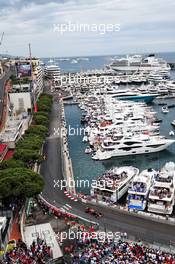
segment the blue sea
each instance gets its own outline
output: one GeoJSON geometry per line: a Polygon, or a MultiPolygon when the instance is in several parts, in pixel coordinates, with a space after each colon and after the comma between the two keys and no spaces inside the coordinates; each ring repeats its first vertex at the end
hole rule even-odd
{"type": "MultiPolygon", "coordinates": [[[[166,150],[158,153],[143,155],[136,155],[120,158],[119,157],[104,161],[95,161],[91,159],[90,155],[85,154],[85,149],[88,145],[82,142],[83,135],[77,135],[75,136],[69,136],[68,140],[69,144],[70,154],[72,160],[74,175],[75,179],[85,179],[90,181],[94,179],[101,174],[106,170],[114,166],[121,166],[125,165],[130,166],[135,166],[142,170],[146,168],[160,168],[168,161],[175,161],[175,143],[166,150]]],[[[88,60],[79,60],[79,63],[72,63],[72,58],[67,61],[61,61],[57,58],[54,59],[55,62],[59,64],[62,72],[74,72],[83,70],[94,69],[99,69],[110,63],[111,59],[114,55],[110,56],[104,56],[88,57],[88,60]]],[[[169,132],[174,129],[170,123],[175,119],[175,108],[171,108],[168,114],[163,114],[161,110],[161,106],[159,105],[157,100],[151,104],[153,108],[157,113],[158,118],[162,119],[163,121],[160,125],[160,134],[169,137],[169,132]]],[[[66,117],[67,125],[74,128],[78,128],[82,127],[80,122],[81,114],[81,110],[75,105],[66,105],[65,108],[65,113],[66,117]]],[[[161,53],[156,55],[161,57],[165,59],[169,62],[175,62],[175,53],[161,53]]],[[[76,188],[85,193],[89,193],[88,185],[86,188],[76,188]]],[[[168,99],[167,101],[168,105],[175,104],[175,99],[168,99]]],[[[172,70],[172,78],[175,77],[175,72],[172,70]]],[[[49,59],[42,60],[47,62],[49,59]]]]}
{"type": "MultiPolygon", "coordinates": [[[[83,71],[91,69],[100,69],[105,67],[105,65],[109,65],[111,63],[111,59],[115,57],[122,57],[127,55],[125,54],[121,55],[117,55],[113,54],[115,55],[98,56],[94,56],[86,57],[88,56],[80,57],[74,57],[66,58],[67,60],[65,61],[59,60],[64,58],[56,58],[58,57],[50,58],[43,58],[42,60],[45,64],[49,64],[50,59],[51,60],[56,64],[60,66],[61,72],[76,72],[83,71]],[[76,61],[77,59],[78,63],[73,63],[75,59],[76,61]]],[[[164,53],[155,53],[156,57],[159,57],[163,58],[169,62],[175,62],[175,52],[168,52],[164,53]]],[[[147,54],[143,54],[144,56],[149,55],[147,54]]]]}

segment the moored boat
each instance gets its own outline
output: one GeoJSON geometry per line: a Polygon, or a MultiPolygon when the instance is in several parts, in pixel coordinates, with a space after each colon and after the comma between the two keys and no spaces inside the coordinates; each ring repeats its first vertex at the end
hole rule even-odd
{"type": "Polygon", "coordinates": [[[171,123],[171,125],[175,127],[175,121],[174,119],[171,123]]]}
{"type": "Polygon", "coordinates": [[[175,163],[173,162],[167,162],[165,165],[157,175],[154,181],[153,185],[150,190],[148,204],[148,211],[156,213],[169,215],[172,214],[174,205],[175,191],[175,163]]]}
{"type": "Polygon", "coordinates": [[[88,146],[85,150],[85,153],[88,154],[92,153],[92,149],[89,147],[88,146]]]}
{"type": "Polygon", "coordinates": [[[168,106],[166,105],[162,107],[162,112],[164,113],[168,113],[169,111],[168,106]]]}
{"type": "Polygon", "coordinates": [[[157,152],[162,151],[175,142],[175,140],[167,139],[163,137],[157,136],[142,135],[141,137],[124,138],[115,142],[109,143],[110,144],[103,142],[101,146],[96,152],[92,159],[98,160],[102,160],[109,159],[113,157],[122,156],[134,155],[141,154],[145,154],[157,152]]]}
{"type": "Polygon", "coordinates": [[[139,169],[130,166],[126,166],[124,167],[115,167],[107,171],[95,181],[92,185],[91,191],[91,195],[98,201],[111,202],[115,203],[116,202],[127,192],[129,185],[129,184],[133,177],[137,176],[139,172],[139,169]]]}
{"type": "Polygon", "coordinates": [[[147,203],[147,199],[149,191],[153,182],[153,180],[156,175],[156,171],[152,170],[154,169],[149,169],[143,171],[138,175],[134,177],[130,186],[128,190],[128,198],[127,196],[128,203],[128,207],[129,209],[140,210],[145,210],[147,203]]]}

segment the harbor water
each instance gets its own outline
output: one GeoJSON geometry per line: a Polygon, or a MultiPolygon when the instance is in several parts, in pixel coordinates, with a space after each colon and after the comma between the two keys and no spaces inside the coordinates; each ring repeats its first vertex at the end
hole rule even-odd
{"type": "MultiPolygon", "coordinates": [[[[168,161],[175,161],[175,144],[172,145],[167,149],[161,152],[154,153],[148,154],[137,155],[113,158],[109,160],[99,161],[92,160],[90,155],[84,153],[88,143],[82,143],[83,133],[75,133],[76,135],[71,134],[68,138],[70,154],[72,161],[75,180],[86,179],[91,183],[92,180],[96,179],[96,177],[101,175],[105,170],[109,169],[114,166],[134,166],[142,170],[148,168],[160,168],[168,161]]],[[[150,104],[157,113],[157,117],[163,121],[160,124],[160,135],[163,135],[173,139],[175,138],[175,136],[169,136],[169,132],[173,130],[175,133],[175,130],[171,124],[171,123],[175,118],[175,108],[170,108],[169,113],[165,114],[161,111],[162,106],[157,103],[163,102],[171,105],[175,103],[175,98],[169,99],[160,100],[156,99],[153,103],[150,104]]],[[[77,105],[65,105],[65,112],[67,124],[67,129],[73,128],[77,131],[81,131],[82,126],[80,122],[81,115],[81,111],[77,105]]],[[[77,187],[77,190],[85,193],[89,193],[89,187],[87,184],[86,188],[77,187]]]]}

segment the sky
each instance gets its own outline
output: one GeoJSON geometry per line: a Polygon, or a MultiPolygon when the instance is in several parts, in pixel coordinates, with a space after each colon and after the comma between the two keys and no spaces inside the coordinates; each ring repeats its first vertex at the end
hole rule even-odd
{"type": "Polygon", "coordinates": [[[85,0],[53,0],[49,1],[45,0],[0,0],[0,35],[5,32],[3,43],[0,47],[0,53],[7,53],[13,55],[28,56],[28,43],[31,43],[32,49],[32,55],[40,57],[59,57],[101,55],[135,53],[160,52],[175,51],[175,0],[85,0]],[[65,32],[60,32],[62,28],[65,32]]]}

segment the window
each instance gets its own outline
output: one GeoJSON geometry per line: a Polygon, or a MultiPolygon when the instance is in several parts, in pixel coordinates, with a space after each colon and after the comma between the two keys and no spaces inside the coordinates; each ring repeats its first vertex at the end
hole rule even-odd
{"type": "Polygon", "coordinates": [[[159,144],[155,145],[147,145],[147,147],[157,148],[164,145],[165,144],[159,144]]]}
{"type": "Polygon", "coordinates": [[[128,183],[125,183],[125,184],[121,186],[118,190],[119,193],[122,189],[124,189],[128,183]]]}
{"type": "Polygon", "coordinates": [[[24,99],[23,98],[20,98],[18,99],[19,111],[24,111],[24,99]]]}
{"type": "Polygon", "coordinates": [[[140,143],[141,142],[128,141],[129,142],[124,142],[125,145],[131,146],[131,145],[140,143]]]}
{"type": "Polygon", "coordinates": [[[118,149],[120,150],[124,150],[129,151],[133,149],[133,150],[139,148],[143,147],[141,146],[136,146],[134,147],[123,147],[118,149]]]}

